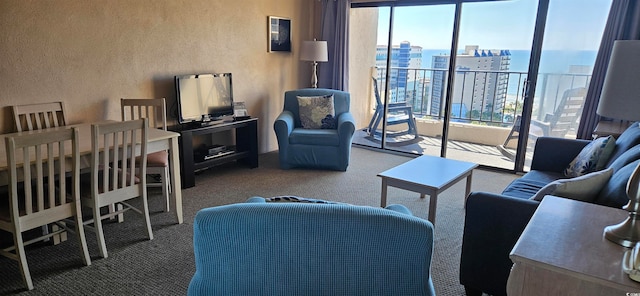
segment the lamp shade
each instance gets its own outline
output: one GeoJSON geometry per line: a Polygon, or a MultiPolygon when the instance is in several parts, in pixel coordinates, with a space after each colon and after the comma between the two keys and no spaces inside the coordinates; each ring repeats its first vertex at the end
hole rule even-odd
{"type": "Polygon", "coordinates": [[[324,62],[328,61],[327,41],[317,41],[303,41],[300,56],[300,60],[307,61],[324,62]]]}
{"type": "Polygon", "coordinates": [[[640,40],[616,40],[614,44],[601,95],[596,113],[602,116],[614,119],[634,121],[640,120],[640,40]]]}

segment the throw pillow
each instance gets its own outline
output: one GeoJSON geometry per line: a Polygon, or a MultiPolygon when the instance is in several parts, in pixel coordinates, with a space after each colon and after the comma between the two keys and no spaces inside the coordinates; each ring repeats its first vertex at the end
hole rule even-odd
{"type": "Polygon", "coordinates": [[[576,177],[595,171],[602,170],[606,165],[615,147],[615,138],[611,136],[596,139],[583,148],[576,158],[572,161],[564,171],[564,175],[568,177],[576,177]]]}
{"type": "Polygon", "coordinates": [[[611,177],[613,173],[613,168],[594,172],[574,178],[557,180],[548,184],[539,190],[531,199],[541,202],[545,195],[554,195],[581,201],[589,202],[593,202],[602,188],[604,187],[611,177]]]}
{"type": "Polygon", "coordinates": [[[334,100],[333,95],[327,95],[323,96],[306,97],[298,96],[297,97],[299,108],[299,113],[302,127],[306,129],[335,129],[337,124],[337,120],[335,117],[334,100]]]}
{"type": "Polygon", "coordinates": [[[323,200],[319,199],[308,198],[293,196],[273,196],[275,197],[265,198],[266,203],[267,202],[290,202],[311,203],[333,204],[341,204],[337,202],[323,200]]]}

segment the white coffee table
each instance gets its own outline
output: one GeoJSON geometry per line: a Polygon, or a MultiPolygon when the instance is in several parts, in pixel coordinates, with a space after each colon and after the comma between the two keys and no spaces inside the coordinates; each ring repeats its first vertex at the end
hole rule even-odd
{"type": "Polygon", "coordinates": [[[426,155],[419,157],[378,174],[382,179],[381,202],[381,207],[386,207],[387,201],[387,187],[391,186],[420,193],[420,197],[424,198],[425,194],[430,196],[430,200],[428,220],[435,225],[437,201],[437,195],[464,178],[467,178],[465,197],[465,203],[471,189],[472,177],[472,172],[478,165],[474,163],[426,155]]]}

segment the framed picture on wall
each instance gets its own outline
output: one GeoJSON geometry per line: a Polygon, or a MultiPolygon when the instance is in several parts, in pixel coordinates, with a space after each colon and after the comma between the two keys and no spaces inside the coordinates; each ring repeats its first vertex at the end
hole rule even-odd
{"type": "Polygon", "coordinates": [[[278,17],[272,16],[268,16],[268,29],[269,27],[268,35],[269,39],[268,46],[268,52],[291,52],[291,20],[287,18],[278,17]]]}

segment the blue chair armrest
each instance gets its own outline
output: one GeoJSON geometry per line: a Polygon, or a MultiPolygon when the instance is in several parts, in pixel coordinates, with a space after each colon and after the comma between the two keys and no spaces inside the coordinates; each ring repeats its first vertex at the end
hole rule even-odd
{"type": "Polygon", "coordinates": [[[355,120],[353,114],[350,112],[345,112],[341,114],[340,114],[337,119],[337,123],[338,135],[339,133],[341,138],[343,135],[347,135],[351,137],[355,131],[355,120]]]}
{"type": "Polygon", "coordinates": [[[246,200],[245,203],[266,203],[266,199],[262,197],[254,196],[255,197],[251,197],[246,200]]]}
{"type": "Polygon", "coordinates": [[[286,111],[281,112],[274,122],[274,128],[276,132],[276,134],[280,134],[288,136],[293,130],[295,126],[294,125],[294,118],[292,112],[288,111],[284,110],[286,111]]]}
{"type": "Polygon", "coordinates": [[[552,172],[562,173],[569,164],[590,141],[578,139],[570,139],[550,137],[541,137],[537,139],[531,165],[531,170],[545,171],[552,172]]]}
{"type": "Polygon", "coordinates": [[[408,215],[413,216],[412,212],[406,207],[402,205],[398,204],[391,204],[387,206],[386,205],[385,209],[391,210],[396,212],[408,215]]]}

